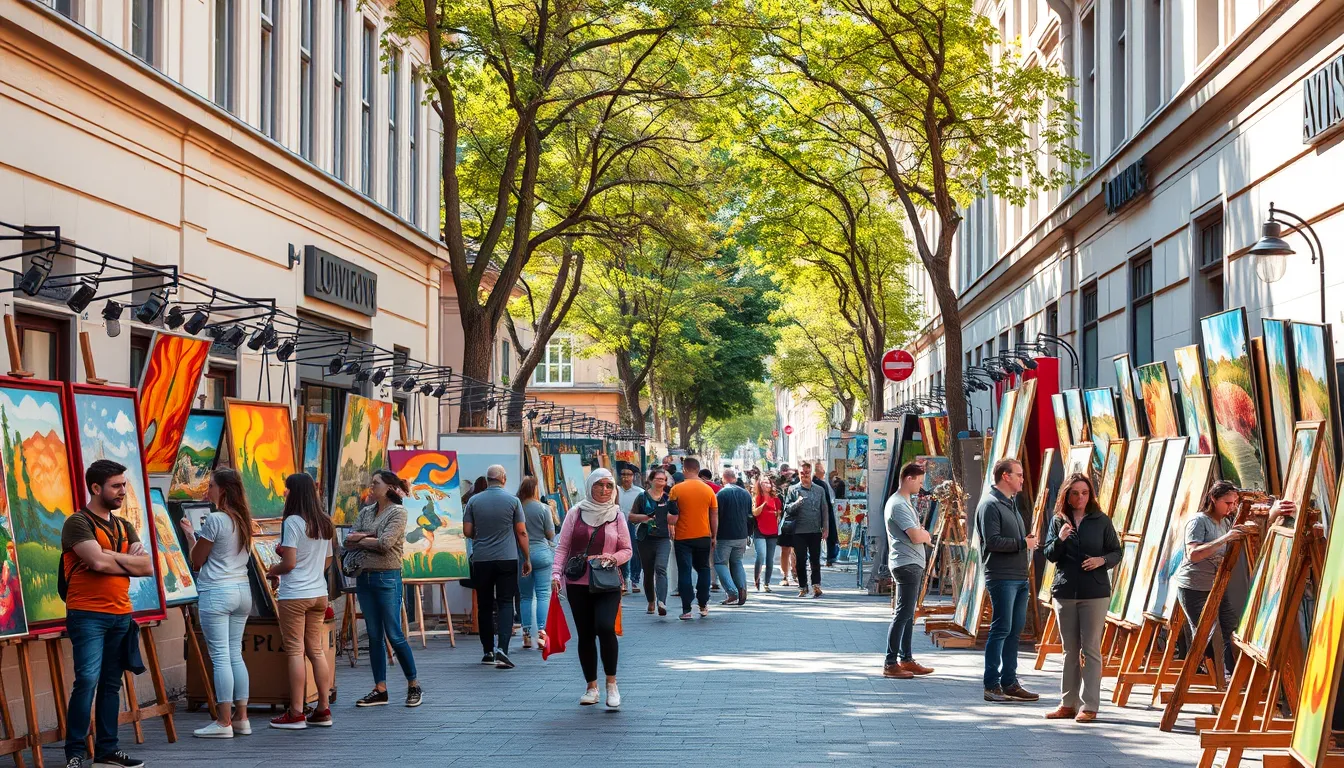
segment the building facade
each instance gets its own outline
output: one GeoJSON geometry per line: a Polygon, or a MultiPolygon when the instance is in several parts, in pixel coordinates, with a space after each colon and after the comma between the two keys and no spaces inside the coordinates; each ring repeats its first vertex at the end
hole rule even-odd
{"type": "MultiPolygon", "coordinates": [[[[981,7],[1008,40],[1017,40],[1028,61],[1064,67],[1077,80],[1071,94],[1078,104],[1078,144],[1091,158],[1068,189],[1039,194],[1022,208],[988,196],[968,207],[955,247],[966,367],[1049,332],[1066,340],[1080,355],[1076,371],[1066,353],[1061,369],[1062,386],[1116,386],[1112,357],[1128,352],[1134,365],[1165,360],[1174,371],[1174,349],[1201,342],[1199,318],[1227,309],[1246,306],[1251,335],[1259,335],[1262,317],[1321,322],[1321,280],[1302,235],[1284,234],[1297,251],[1281,280],[1269,284],[1259,277],[1251,250],[1272,203],[1306,218],[1319,234],[1325,249],[1325,321],[1339,321],[1344,270],[1332,269],[1328,253],[1344,226],[1335,172],[1344,170],[1344,150],[1330,130],[1343,107],[1332,99],[1344,45],[1344,15],[1337,4],[1299,0],[1151,0],[1143,2],[1077,3],[1060,0],[1006,0],[981,7]]],[[[917,342],[916,375],[889,390],[893,404],[943,384],[942,324],[930,295],[924,296],[932,318],[917,342]]],[[[992,425],[988,392],[971,397],[972,424],[980,430],[992,425]]]]}

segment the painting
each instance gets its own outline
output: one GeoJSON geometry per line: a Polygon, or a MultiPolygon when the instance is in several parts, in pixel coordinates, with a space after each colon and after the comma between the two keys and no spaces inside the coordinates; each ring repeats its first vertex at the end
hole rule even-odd
{"type": "Polygon", "coordinates": [[[930,495],[922,495],[915,498],[917,511],[921,516],[922,524],[927,530],[934,531],[938,505],[933,499],[931,494],[941,483],[953,479],[951,462],[949,458],[937,456],[918,456],[914,461],[925,470],[922,487],[930,495]]]}
{"type": "Polygon", "coordinates": [[[1050,485],[1050,478],[1055,465],[1057,452],[1053,449],[1046,449],[1042,457],[1030,524],[1033,531],[1043,547],[1048,529],[1048,523],[1049,511],[1053,500],[1050,485]]]}
{"type": "Polygon", "coordinates": [[[1215,457],[1211,455],[1188,455],[1185,459],[1172,505],[1169,524],[1161,544],[1146,610],[1148,614],[1165,621],[1170,615],[1176,600],[1176,590],[1170,582],[1185,559],[1184,532],[1187,525],[1200,511],[1204,497],[1212,478],[1215,457]]]}
{"type": "MultiPolygon", "coordinates": [[[[1344,536],[1336,533],[1329,537],[1317,599],[1315,617],[1303,676],[1290,746],[1290,750],[1299,761],[1310,768],[1321,768],[1327,744],[1325,738],[1332,713],[1340,704],[1337,698],[1341,671],[1342,647],[1344,643],[1344,536]]],[[[1335,508],[1341,508],[1337,498],[1335,508]]]]}
{"type": "Polygon", "coordinates": [[[1084,414],[1084,409],[1082,393],[1080,389],[1068,389],[1063,392],[1068,412],[1070,428],[1073,435],[1072,443],[1076,444],[1090,440],[1090,432],[1087,419],[1084,414]]]}
{"type": "Polygon", "coordinates": [[[992,477],[993,465],[1005,455],[1008,438],[1012,428],[1013,411],[1018,395],[1018,389],[1005,391],[1000,402],[998,417],[990,445],[989,453],[985,460],[985,478],[982,485],[985,489],[992,485],[992,477]]]}
{"type": "Polygon", "coordinates": [[[1112,507],[1115,497],[1125,453],[1126,444],[1124,440],[1117,439],[1111,441],[1106,454],[1101,483],[1098,490],[1098,501],[1103,512],[1109,516],[1112,514],[1112,507]]]}
{"type": "MultiPolygon", "coordinates": [[[[1142,536],[1145,531],[1148,516],[1156,487],[1156,480],[1159,474],[1165,450],[1169,440],[1152,440],[1147,446],[1131,512],[1124,529],[1117,527],[1117,531],[1124,535],[1142,536]]],[[[1181,438],[1181,450],[1185,450],[1185,440],[1181,438]]]]}
{"type": "Polygon", "coordinates": [[[1143,464],[1147,439],[1142,437],[1129,440],[1126,447],[1120,479],[1115,495],[1115,502],[1110,511],[1114,529],[1123,536],[1133,503],[1143,464]]]}
{"type": "Polygon", "coordinates": [[[1045,564],[1037,591],[1037,599],[1044,603],[1049,604],[1052,599],[1052,591],[1053,583],[1057,570],[1056,564],[1053,561],[1046,559],[1045,564]]]}
{"type": "Polygon", "coordinates": [[[277,598],[276,591],[266,577],[268,570],[281,560],[278,550],[282,535],[278,532],[262,532],[252,535],[252,549],[254,562],[258,569],[258,574],[264,591],[272,611],[278,614],[276,603],[277,598]]]}
{"type": "Polygon", "coordinates": [[[1216,450],[1213,421],[1199,345],[1192,345],[1176,349],[1174,353],[1182,403],[1182,412],[1184,417],[1190,453],[1214,454],[1216,450]]]}
{"type": "Polygon", "coordinates": [[[1167,438],[1180,436],[1167,368],[1164,360],[1137,367],[1138,375],[1151,437],[1167,438]]]}
{"type": "Polygon", "coordinates": [[[196,602],[198,597],[197,586],[177,534],[162,491],[158,488],[151,488],[149,492],[150,504],[157,546],[157,561],[167,607],[173,607],[196,602]]]}
{"type": "MultiPolygon", "coordinates": [[[[464,488],[479,477],[484,477],[489,466],[499,465],[504,467],[506,474],[505,490],[515,494],[524,475],[522,469],[522,435],[517,433],[471,434],[454,433],[440,436],[438,448],[442,451],[454,451],[458,458],[461,483],[464,488]]],[[[583,489],[582,479],[578,488],[583,489]]]]}
{"type": "Polygon", "coordinates": [[[386,457],[392,422],[392,403],[350,394],[346,398],[341,426],[341,435],[336,465],[337,474],[330,504],[332,520],[340,525],[354,524],[361,508],[371,503],[370,488],[372,473],[386,467],[386,457]]]}
{"type": "Polygon", "coordinates": [[[409,484],[410,494],[402,501],[407,513],[402,565],[402,579],[409,581],[437,581],[466,578],[469,574],[466,540],[463,531],[463,507],[461,498],[457,455],[451,451],[413,450],[395,450],[388,453],[390,469],[409,484]]]}
{"type": "Polygon", "coordinates": [[[1247,604],[1237,635],[1264,660],[1270,660],[1273,643],[1282,611],[1283,597],[1288,586],[1292,562],[1293,532],[1276,527],[1269,532],[1267,542],[1253,578],[1247,604]]]}
{"type": "Polygon", "coordinates": [[[560,481],[563,495],[567,498],[567,507],[572,507],[583,499],[584,493],[584,478],[583,465],[579,454],[571,453],[560,454],[560,481]]]}
{"type": "Polygon", "coordinates": [[[205,365],[211,344],[210,340],[159,332],[153,339],[140,381],[138,421],[144,431],[142,436],[146,469],[149,474],[173,472],[205,365]]]}
{"type": "Polygon", "coordinates": [[[280,518],[283,512],[284,498],[284,483],[287,477],[298,472],[293,442],[294,434],[291,425],[289,407],[284,404],[225,399],[226,429],[231,465],[240,475],[252,517],[258,520],[280,518]]]}
{"type": "Polygon", "coordinates": [[[223,412],[198,410],[191,412],[187,419],[168,491],[168,499],[174,501],[205,501],[210,474],[215,467],[224,430],[225,418],[223,412]]]}
{"type": "Polygon", "coordinates": [[[1166,445],[1154,489],[1152,502],[1148,515],[1147,529],[1142,541],[1131,592],[1122,621],[1134,626],[1142,626],[1151,586],[1158,568],[1159,558],[1171,516],[1172,507],[1186,454],[1186,438],[1176,438],[1164,441],[1166,445]]]}
{"type": "MultiPolygon", "coordinates": [[[[539,496],[544,499],[552,493],[550,479],[542,460],[539,448],[536,444],[528,444],[528,454],[532,475],[537,479],[539,496]]],[[[635,460],[623,459],[635,466],[639,466],[637,454],[635,460]]],[[[637,470],[637,484],[642,487],[644,483],[637,470]]]]}
{"type": "Polygon", "coordinates": [[[1255,391],[1244,307],[1202,318],[1201,325],[1205,344],[1203,349],[1206,375],[1211,396],[1215,434],[1222,478],[1246,489],[1268,490],[1258,405],[1255,391]]]}
{"type": "Polygon", "coordinates": [[[1111,441],[1119,438],[1120,434],[1114,407],[1114,399],[1111,387],[1084,390],[1083,395],[1088,414],[1090,432],[1094,448],[1093,470],[1095,479],[1099,482],[1105,463],[1105,454],[1109,447],[1111,441]]]}
{"type": "Polygon", "coordinates": [[[1120,621],[1124,615],[1127,599],[1132,585],[1134,570],[1137,561],[1140,543],[1132,539],[1122,541],[1123,549],[1122,558],[1114,573],[1111,598],[1108,609],[1108,617],[1115,621],[1120,621]]]}
{"type": "Polygon", "coordinates": [[[1318,422],[1298,422],[1295,427],[1293,445],[1288,464],[1288,472],[1283,485],[1283,498],[1294,501],[1301,508],[1305,508],[1308,486],[1314,474],[1314,466],[1319,466],[1320,430],[1322,423],[1318,422]]]}
{"type": "Polygon", "coordinates": [[[302,445],[302,471],[314,479],[319,495],[324,493],[326,476],[325,469],[326,444],[329,419],[325,414],[305,413],[303,422],[302,445]]]}
{"type": "Polygon", "coordinates": [[[979,537],[975,532],[978,526],[972,525],[972,533],[966,552],[962,587],[954,610],[953,623],[960,627],[973,637],[978,634],[979,620],[983,612],[985,596],[979,537]]]}
{"type": "MultiPolygon", "coordinates": [[[[1113,361],[1121,402],[1126,434],[1132,437],[1141,436],[1145,434],[1139,419],[1136,397],[1134,389],[1131,361],[1128,354],[1122,354],[1115,357],[1113,361]]],[[[1150,416],[1149,426],[1153,423],[1150,416]]]]}
{"type": "Polygon", "coordinates": [[[1320,421],[1324,424],[1319,436],[1321,458],[1317,471],[1313,501],[1322,511],[1325,521],[1330,521],[1333,511],[1331,507],[1338,482],[1338,463],[1337,442],[1331,403],[1337,402],[1338,392],[1335,369],[1332,335],[1328,326],[1295,321],[1292,325],[1293,359],[1299,420],[1307,421],[1320,421]]]}
{"type": "Polygon", "coordinates": [[[1066,401],[1061,393],[1051,395],[1052,409],[1057,433],[1058,445],[1061,452],[1067,451],[1073,444],[1066,401]]]}
{"type": "Polygon", "coordinates": [[[1066,456],[1064,476],[1068,477],[1074,474],[1089,474],[1093,454],[1093,449],[1091,443],[1081,443],[1071,447],[1066,456]]]}
{"type": "Polygon", "coordinates": [[[1296,393],[1293,381],[1293,338],[1290,321],[1266,318],[1262,320],[1263,342],[1267,372],[1269,407],[1271,422],[1267,427],[1268,439],[1273,440],[1279,458],[1278,469],[1280,484],[1286,478],[1287,466],[1294,438],[1294,429],[1297,418],[1296,393]]]}
{"type": "Polygon", "coordinates": [[[12,511],[9,506],[5,486],[0,486],[0,639],[23,636],[28,632],[22,584],[21,571],[18,560],[18,546],[13,525],[12,511]]]}
{"type": "MultiPolygon", "coordinates": [[[[147,553],[156,558],[155,533],[151,517],[148,480],[136,420],[136,390],[127,388],[83,385],[70,385],[72,419],[76,428],[71,432],[78,439],[73,443],[76,473],[80,477],[97,460],[108,459],[126,466],[127,485],[125,499],[116,514],[130,524],[147,553]]],[[[159,584],[160,572],[153,576],[131,577],[129,590],[133,616],[150,620],[162,618],[164,614],[163,596],[159,584]]],[[[87,490],[81,482],[77,487],[76,497],[87,505],[87,490]]]]}
{"type": "Polygon", "coordinates": [[[1026,433],[1034,411],[1034,400],[1037,384],[1035,379],[1023,381],[1016,391],[1017,395],[1014,400],[1013,411],[1007,440],[1003,448],[1003,453],[997,458],[1024,458],[1024,444],[1026,433]]]}

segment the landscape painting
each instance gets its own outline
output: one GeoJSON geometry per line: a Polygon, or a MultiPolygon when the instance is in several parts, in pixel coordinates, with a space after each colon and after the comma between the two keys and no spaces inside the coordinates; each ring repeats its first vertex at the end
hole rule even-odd
{"type": "Polygon", "coordinates": [[[1137,367],[1138,375],[1149,427],[1149,434],[1156,438],[1167,438],[1180,436],[1167,368],[1164,360],[1137,367]]]}
{"type": "Polygon", "coordinates": [[[372,502],[369,491],[372,473],[387,466],[386,457],[392,419],[392,403],[349,394],[346,399],[336,466],[337,478],[331,501],[331,517],[337,525],[354,525],[361,508],[372,502]]]}
{"type": "Polygon", "coordinates": [[[1176,349],[1174,353],[1181,396],[1190,453],[1215,454],[1216,450],[1213,421],[1201,358],[1199,344],[1176,349]]]}
{"type": "Polygon", "coordinates": [[[1098,490],[1098,501],[1103,512],[1109,516],[1112,514],[1112,507],[1123,464],[1126,445],[1125,441],[1117,439],[1111,442],[1107,452],[1102,477],[1102,481],[1098,490]]]}
{"type": "Polygon", "coordinates": [[[328,418],[325,414],[304,414],[302,442],[302,471],[310,475],[314,480],[320,495],[324,493],[325,485],[325,449],[327,436],[328,418]]]}
{"type": "Polygon", "coordinates": [[[560,465],[561,481],[563,492],[567,499],[567,507],[572,507],[580,502],[584,497],[584,477],[583,466],[580,455],[576,453],[561,453],[560,458],[560,465]]]}
{"type": "Polygon", "coordinates": [[[1268,491],[1260,421],[1252,371],[1245,313],[1244,307],[1202,318],[1201,323],[1204,341],[1204,361],[1211,397],[1217,446],[1222,478],[1244,488],[1268,491]]]}
{"type": "Polygon", "coordinates": [[[1266,661],[1271,657],[1271,646],[1280,617],[1284,592],[1288,584],[1292,561],[1293,533],[1276,527],[1270,530],[1268,539],[1253,578],[1246,609],[1243,615],[1237,634],[1266,661]]]}
{"type": "Polygon", "coordinates": [[[206,363],[211,344],[209,340],[159,332],[155,335],[141,378],[139,392],[138,422],[143,428],[143,441],[146,470],[152,474],[167,473],[173,471],[192,407],[206,363]]]}
{"type": "Polygon", "coordinates": [[[1301,508],[1305,508],[1308,486],[1314,476],[1313,466],[1319,466],[1320,422],[1299,422],[1295,429],[1293,447],[1288,464],[1288,474],[1284,481],[1282,498],[1291,500],[1301,508]]]}
{"type": "MultiPolygon", "coordinates": [[[[1117,526],[1117,533],[1139,536],[1144,534],[1163,458],[1171,440],[1151,440],[1147,446],[1130,515],[1123,529],[1117,526]]],[[[1180,450],[1185,451],[1185,439],[1178,438],[1180,450]]]]}
{"type": "Polygon", "coordinates": [[[1061,452],[1066,452],[1073,444],[1072,435],[1069,424],[1067,405],[1062,393],[1051,394],[1052,409],[1057,432],[1058,446],[1061,452]]]}
{"type": "Polygon", "coordinates": [[[158,571],[161,576],[166,606],[172,607],[195,602],[198,598],[197,586],[178,537],[163,494],[158,488],[151,488],[149,494],[158,550],[158,571]]]}
{"type": "Polygon", "coordinates": [[[1269,405],[1273,438],[1279,459],[1278,466],[1280,483],[1286,478],[1288,461],[1293,444],[1294,428],[1297,418],[1296,391],[1293,379],[1293,337],[1291,321],[1266,318],[1262,319],[1263,341],[1267,372],[1269,405]]]}
{"type": "Polygon", "coordinates": [[[1105,464],[1105,454],[1109,447],[1111,441],[1121,437],[1114,407],[1114,396],[1110,387],[1095,389],[1084,390],[1083,396],[1087,410],[1091,436],[1094,447],[1094,458],[1093,465],[1094,479],[1100,478],[1105,464]]]}
{"type": "Polygon", "coordinates": [[[168,499],[174,501],[202,501],[206,499],[209,477],[215,466],[224,429],[225,418],[223,412],[205,411],[192,411],[187,420],[168,492],[168,499]]]}
{"type": "MultiPolygon", "coordinates": [[[[1122,354],[1115,357],[1113,361],[1125,424],[1126,434],[1132,437],[1145,435],[1138,414],[1138,408],[1133,383],[1132,367],[1128,354],[1122,354]]],[[[1149,425],[1153,424],[1150,419],[1149,425]]]]}
{"type": "Polygon", "coordinates": [[[1215,458],[1211,455],[1189,455],[1185,459],[1177,487],[1170,518],[1158,558],[1158,568],[1154,575],[1146,612],[1164,621],[1169,617],[1176,600],[1176,590],[1170,582],[1185,559],[1184,533],[1187,525],[1200,511],[1203,499],[1211,480],[1215,458]]]}
{"type": "Polygon", "coordinates": [[[466,542],[463,532],[463,517],[457,456],[451,451],[415,450],[392,450],[388,455],[390,469],[408,483],[409,493],[402,501],[407,513],[402,565],[402,579],[410,581],[462,579],[469,576],[466,542]]]}
{"type": "Polygon", "coordinates": [[[1137,561],[1139,548],[1139,542],[1131,539],[1123,541],[1123,552],[1122,559],[1115,572],[1111,597],[1108,610],[1108,617],[1115,621],[1120,621],[1123,617],[1125,611],[1127,599],[1132,585],[1134,570],[1137,561]]]}
{"type": "Polygon", "coordinates": [[[1070,426],[1073,436],[1072,442],[1076,444],[1090,440],[1090,433],[1087,420],[1085,416],[1082,393],[1080,389],[1066,389],[1063,393],[1067,406],[1070,426]]]}
{"type": "Polygon", "coordinates": [[[1341,671],[1341,648],[1344,644],[1344,535],[1330,535],[1323,566],[1311,636],[1294,724],[1290,750],[1304,765],[1318,768],[1326,748],[1325,734],[1330,715],[1340,704],[1337,698],[1341,671]]]}
{"type": "Polygon", "coordinates": [[[8,504],[8,498],[5,486],[0,486],[0,639],[24,636],[27,632],[27,621],[21,581],[21,571],[18,561],[17,548],[11,510],[8,504]]]}
{"type": "Polygon", "coordinates": [[[232,466],[241,477],[253,519],[279,519],[283,512],[285,479],[297,470],[289,408],[286,404],[255,402],[227,399],[225,408],[229,449],[232,466]]]}
{"type": "Polygon", "coordinates": [[[1129,440],[1126,447],[1120,483],[1115,494],[1115,502],[1110,511],[1114,527],[1118,534],[1123,535],[1134,501],[1135,491],[1140,479],[1147,439],[1141,437],[1129,440]]]}
{"type": "Polygon", "coordinates": [[[1174,499],[1186,455],[1184,448],[1184,438],[1178,438],[1167,442],[1157,479],[1148,518],[1147,530],[1143,539],[1132,588],[1123,619],[1125,623],[1135,626],[1142,626],[1150,590],[1158,569],[1160,555],[1170,521],[1174,499]]]}
{"type": "Polygon", "coordinates": [[[1294,365],[1298,411],[1298,418],[1305,421],[1320,421],[1324,424],[1319,436],[1321,446],[1313,502],[1321,509],[1327,522],[1331,519],[1333,512],[1331,508],[1338,480],[1338,460],[1336,432],[1334,426],[1332,403],[1337,402],[1338,393],[1334,361],[1332,336],[1329,327],[1310,323],[1294,322],[1292,326],[1294,365]]]}

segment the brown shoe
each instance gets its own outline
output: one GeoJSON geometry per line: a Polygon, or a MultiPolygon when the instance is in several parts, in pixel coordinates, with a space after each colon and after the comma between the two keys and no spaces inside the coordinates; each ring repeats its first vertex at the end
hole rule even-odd
{"type": "Polygon", "coordinates": [[[812,590],[813,597],[821,597],[823,594],[823,592],[819,585],[813,585],[812,590]]]}
{"type": "Polygon", "coordinates": [[[1061,705],[1056,709],[1044,715],[1046,719],[1072,719],[1078,714],[1077,709],[1061,705]]]}
{"type": "Polygon", "coordinates": [[[1034,702],[1039,700],[1039,695],[1023,688],[1020,683],[1003,689],[1003,693],[1010,701],[1034,702]]]}
{"type": "Polygon", "coordinates": [[[912,660],[910,661],[904,661],[900,662],[899,667],[904,670],[916,676],[921,676],[930,674],[934,672],[933,668],[926,667],[912,660]]]}
{"type": "Polygon", "coordinates": [[[1079,723],[1089,723],[1095,721],[1097,718],[1097,713],[1089,711],[1080,711],[1074,719],[1079,723]]]}
{"type": "Polygon", "coordinates": [[[896,665],[884,665],[883,670],[883,676],[887,678],[900,679],[912,679],[915,674],[902,668],[902,665],[898,664],[896,665]]]}

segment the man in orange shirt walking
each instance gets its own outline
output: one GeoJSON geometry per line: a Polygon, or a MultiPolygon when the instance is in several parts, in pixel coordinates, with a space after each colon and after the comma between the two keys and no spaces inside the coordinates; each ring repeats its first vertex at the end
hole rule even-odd
{"type": "Polygon", "coordinates": [[[717,538],[718,510],[715,492],[698,477],[699,463],[694,457],[683,460],[683,471],[686,479],[671,487],[670,496],[677,514],[669,514],[668,519],[675,527],[674,551],[677,565],[679,594],[682,601],[683,611],[679,619],[689,621],[692,617],[692,595],[691,572],[695,571],[695,599],[699,606],[701,617],[707,617],[710,588],[710,558],[717,538]]]}

